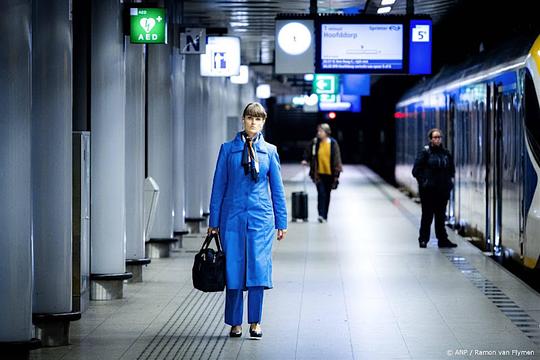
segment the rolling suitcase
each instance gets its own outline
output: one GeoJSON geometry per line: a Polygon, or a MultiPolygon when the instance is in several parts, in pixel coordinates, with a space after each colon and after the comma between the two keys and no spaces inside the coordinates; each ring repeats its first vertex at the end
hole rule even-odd
{"type": "Polygon", "coordinates": [[[293,192],[292,195],[292,221],[295,222],[299,220],[299,219],[307,223],[308,217],[308,196],[306,190],[306,175],[304,171],[304,187],[303,191],[293,192]]]}
{"type": "Polygon", "coordinates": [[[292,192],[292,221],[296,222],[296,221],[300,219],[307,222],[308,216],[308,197],[306,192],[302,191],[298,192],[292,192]]]}

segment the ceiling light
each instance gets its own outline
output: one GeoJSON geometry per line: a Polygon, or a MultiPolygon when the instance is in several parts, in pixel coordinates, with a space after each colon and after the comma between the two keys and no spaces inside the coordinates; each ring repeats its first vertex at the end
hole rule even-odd
{"type": "Polygon", "coordinates": [[[247,22],[230,22],[230,26],[233,27],[244,27],[249,26],[249,23],[247,22]]]}
{"type": "Polygon", "coordinates": [[[395,0],[381,0],[381,6],[387,6],[392,5],[397,1],[395,0]]]}
{"type": "Polygon", "coordinates": [[[392,8],[389,6],[385,6],[387,7],[382,7],[377,10],[377,13],[380,14],[385,14],[390,12],[392,8]]]}
{"type": "Polygon", "coordinates": [[[270,97],[271,95],[271,89],[269,84],[260,84],[262,85],[258,85],[256,89],[256,97],[262,99],[266,99],[270,97]]]}
{"type": "Polygon", "coordinates": [[[248,66],[244,65],[240,65],[240,72],[238,76],[231,76],[230,79],[231,83],[236,84],[247,84],[249,81],[249,70],[248,66]]]}
{"type": "Polygon", "coordinates": [[[313,81],[314,79],[314,74],[305,74],[304,77],[304,81],[313,81]]]}
{"type": "Polygon", "coordinates": [[[232,20],[242,21],[246,21],[250,19],[250,16],[244,15],[233,15],[228,18],[232,20]]]}

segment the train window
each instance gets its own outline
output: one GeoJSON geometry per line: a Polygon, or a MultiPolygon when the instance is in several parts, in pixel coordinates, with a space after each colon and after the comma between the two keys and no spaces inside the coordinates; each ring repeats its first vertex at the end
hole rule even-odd
{"type": "Polygon", "coordinates": [[[540,111],[537,94],[534,85],[532,78],[529,72],[526,72],[525,79],[525,87],[524,85],[525,93],[525,124],[527,132],[527,139],[533,154],[536,161],[540,163],[540,111]]]}
{"type": "Polygon", "coordinates": [[[481,167],[485,165],[485,152],[486,150],[484,144],[484,140],[486,124],[486,110],[485,101],[481,101],[479,105],[479,118],[480,116],[478,127],[479,125],[479,132],[478,137],[476,140],[478,145],[477,149],[478,157],[479,155],[478,163],[481,167]]]}

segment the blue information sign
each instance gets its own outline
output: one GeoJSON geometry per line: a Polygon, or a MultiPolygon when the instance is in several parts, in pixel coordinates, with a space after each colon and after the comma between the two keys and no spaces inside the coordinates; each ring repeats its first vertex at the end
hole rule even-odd
{"type": "Polygon", "coordinates": [[[431,74],[432,35],[432,20],[411,20],[410,25],[410,35],[409,50],[410,54],[409,59],[409,74],[431,74]]]}

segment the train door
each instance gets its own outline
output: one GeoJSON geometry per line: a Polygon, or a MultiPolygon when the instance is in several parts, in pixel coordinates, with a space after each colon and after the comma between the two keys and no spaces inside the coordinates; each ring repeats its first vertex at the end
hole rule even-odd
{"type": "Polygon", "coordinates": [[[453,152],[456,170],[454,186],[454,215],[457,228],[461,234],[465,231],[466,223],[466,216],[462,204],[465,184],[464,177],[465,157],[466,129],[468,105],[464,102],[456,103],[454,101],[453,132],[454,130],[453,144],[455,152],[453,152]]]}
{"type": "Polygon", "coordinates": [[[486,230],[485,251],[491,251],[496,257],[500,255],[501,220],[502,196],[501,178],[502,122],[502,104],[501,89],[494,83],[489,83],[487,89],[487,97],[488,101],[487,108],[488,117],[487,115],[486,162],[486,230]]]}
{"type": "MultiPolygon", "coordinates": [[[[456,156],[455,149],[455,132],[454,125],[455,127],[456,107],[454,97],[448,96],[446,100],[448,104],[447,108],[446,123],[446,147],[454,157],[456,156]]],[[[457,187],[457,183],[453,190],[451,193],[447,211],[448,217],[448,222],[451,227],[454,228],[456,227],[455,206],[456,206],[455,195],[457,187]]]]}
{"type": "Polygon", "coordinates": [[[528,71],[524,72],[524,80],[523,116],[525,128],[525,136],[528,150],[525,154],[524,175],[523,208],[523,224],[525,235],[522,237],[521,250],[524,265],[529,268],[540,268],[540,237],[538,234],[538,218],[532,214],[538,212],[538,207],[533,199],[535,198],[539,180],[537,174],[537,170],[540,163],[540,121],[540,108],[537,94],[532,76],[528,71]]]}

